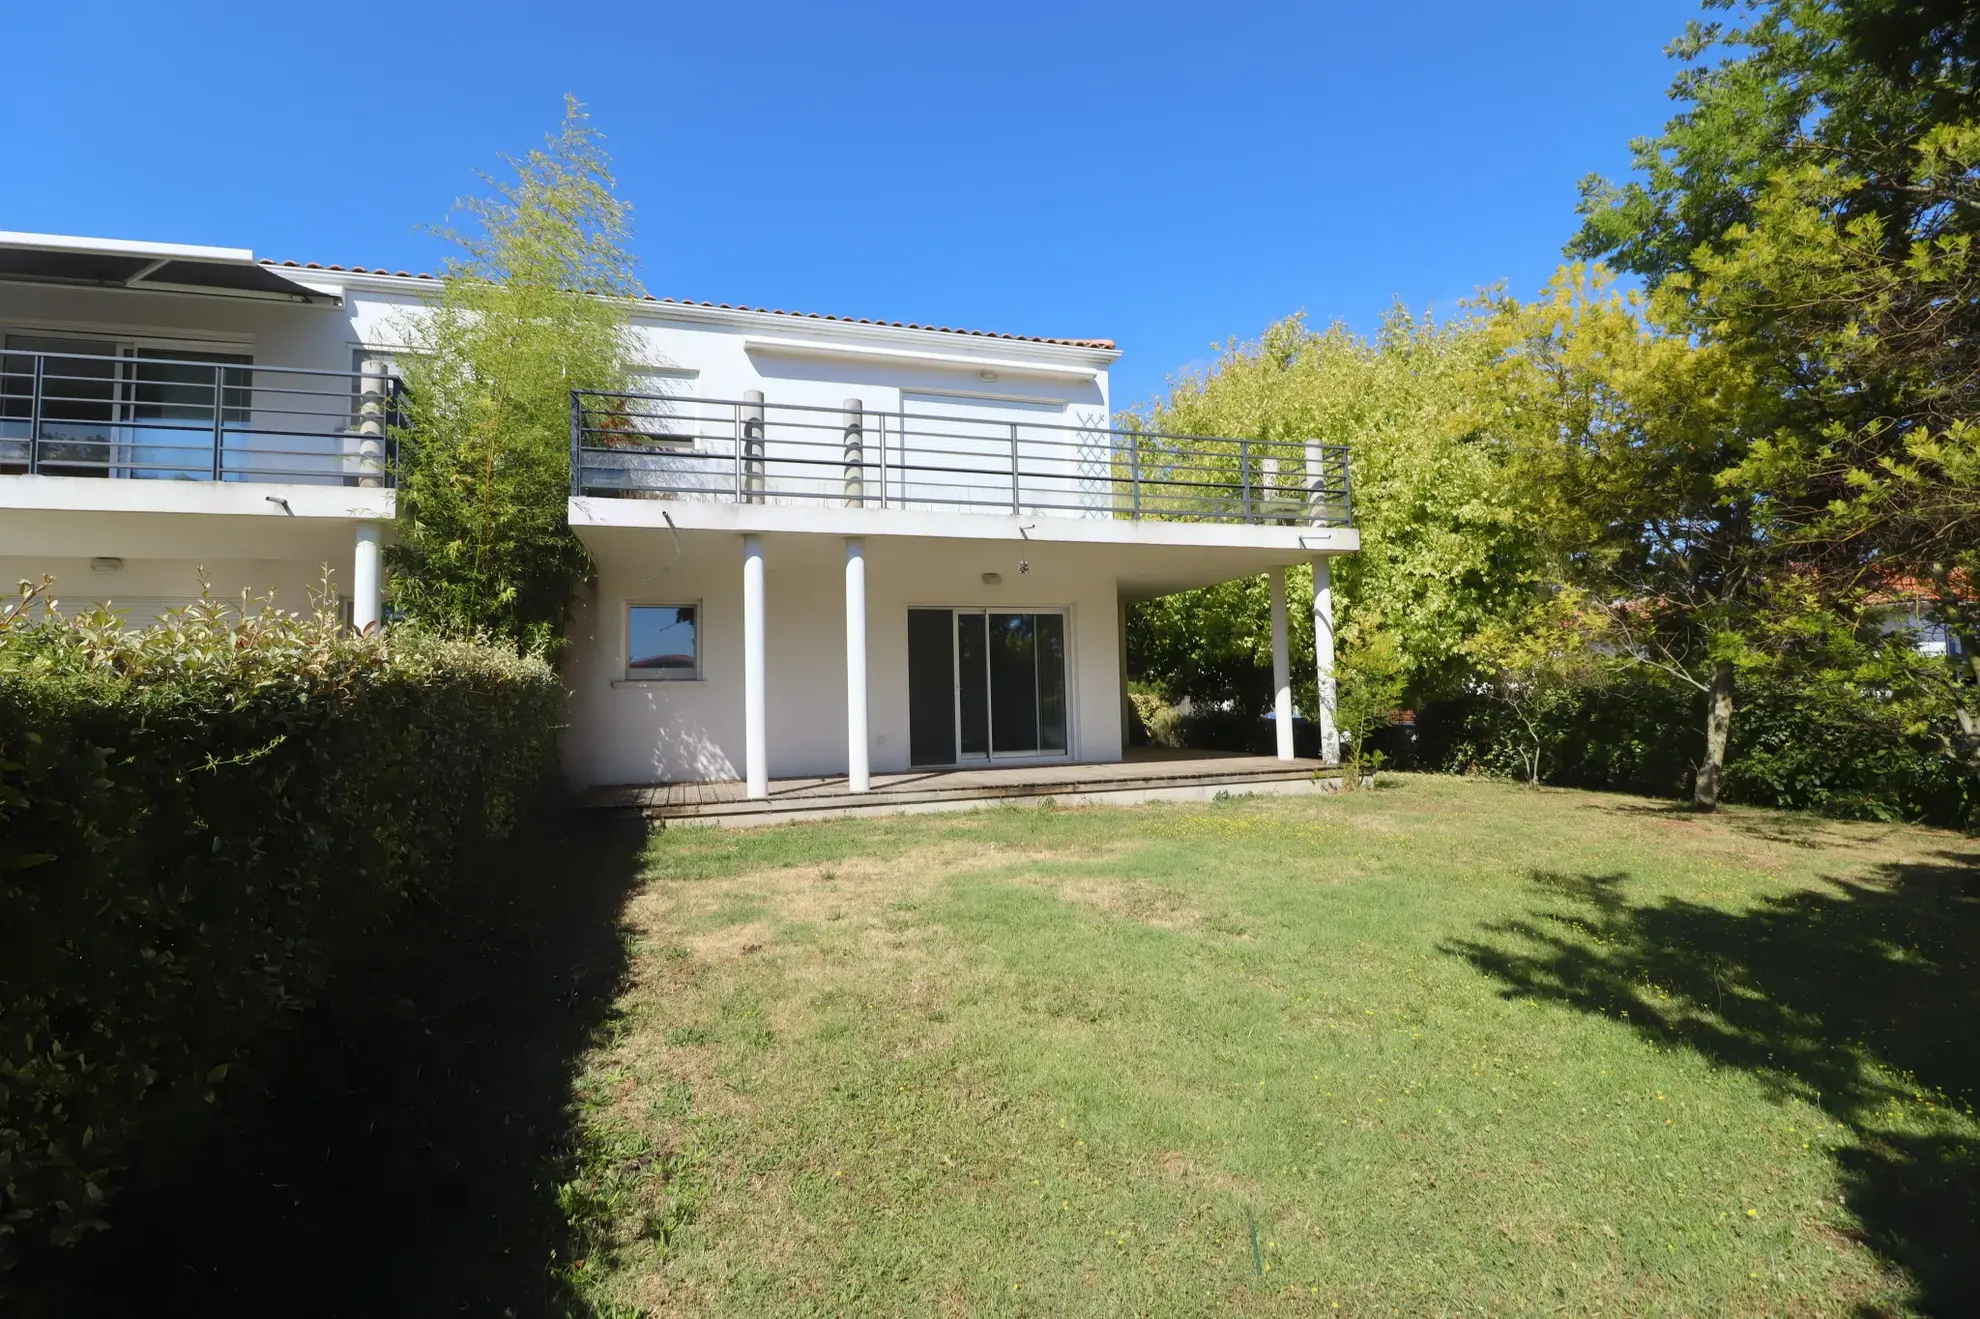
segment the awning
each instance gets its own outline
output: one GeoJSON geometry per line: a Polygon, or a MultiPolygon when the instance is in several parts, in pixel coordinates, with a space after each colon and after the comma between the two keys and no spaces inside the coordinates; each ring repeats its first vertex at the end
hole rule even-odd
{"type": "Polygon", "coordinates": [[[0,280],[31,283],[111,287],[337,305],[339,297],[301,284],[257,263],[251,250],[0,231],[0,280]]]}

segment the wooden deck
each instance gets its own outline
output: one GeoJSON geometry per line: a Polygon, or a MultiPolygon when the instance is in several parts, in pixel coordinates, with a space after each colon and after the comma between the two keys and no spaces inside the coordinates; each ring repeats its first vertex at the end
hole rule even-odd
{"type": "Polygon", "coordinates": [[[1126,803],[1161,800],[1207,800],[1222,792],[1255,794],[1336,791],[1340,782],[1317,760],[1283,762],[1271,757],[1230,753],[1136,749],[1122,762],[944,769],[873,775],[867,795],[849,793],[844,777],[773,779],[766,800],[748,800],[743,783],[735,780],[601,787],[586,793],[585,805],[598,809],[635,810],[652,819],[725,825],[769,824],[804,819],[970,809],[997,803],[1126,803]]]}

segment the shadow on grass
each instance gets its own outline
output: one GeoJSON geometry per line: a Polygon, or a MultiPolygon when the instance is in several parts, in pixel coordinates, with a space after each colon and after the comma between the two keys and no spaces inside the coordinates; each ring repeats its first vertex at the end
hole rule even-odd
{"type": "Polygon", "coordinates": [[[1858,1137],[1837,1153],[1848,1202],[1864,1226],[1865,1243],[1915,1279],[1919,1307],[1946,1316],[1980,1313],[1980,1146],[1970,1114],[1980,1093],[1980,852],[1943,852],[1935,864],[1887,866],[1866,881],[1841,880],[1744,910],[1728,910],[1674,899],[1634,906],[1623,896],[1621,875],[1534,875],[1549,900],[1526,918],[1490,927],[1487,939],[1446,946],[1504,985],[1506,996],[1547,1000],[1618,1018],[1660,1044],[1688,1047],[1717,1064],[1749,1072],[1781,1094],[1814,1102],[1858,1137]]]}
{"type": "Polygon", "coordinates": [[[620,912],[638,874],[644,831],[637,823],[576,820],[533,828],[483,865],[464,867],[443,905],[414,911],[379,935],[319,1004],[228,1081],[223,1102],[194,1140],[147,1143],[114,1208],[111,1223],[32,1304],[46,1302],[48,1314],[588,1315],[558,1275],[570,1239],[557,1194],[573,1168],[569,1090],[583,1050],[607,1026],[628,959],[620,912]]]}

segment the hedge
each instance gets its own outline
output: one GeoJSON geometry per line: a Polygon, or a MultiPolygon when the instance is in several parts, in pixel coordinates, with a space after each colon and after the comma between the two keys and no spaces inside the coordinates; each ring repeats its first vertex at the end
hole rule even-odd
{"type": "Polygon", "coordinates": [[[102,1223],[116,1175],[144,1123],[213,1102],[232,1064],[325,985],[340,951],[408,900],[436,890],[463,849],[504,836],[551,767],[562,692],[548,663],[510,650],[407,633],[354,635],[329,612],[303,616],[202,602],[135,633],[102,613],[81,619],[0,609],[0,1270],[33,1243],[69,1244],[102,1223]]]}
{"type": "MultiPolygon", "coordinates": [[[[1914,821],[1954,828],[1980,827],[1980,788],[1926,731],[1914,725],[1917,716],[1878,693],[1843,683],[1761,678],[1743,681],[1737,694],[1723,787],[1723,800],[1857,818],[1914,821]]],[[[1542,779],[1549,784],[1688,798],[1703,737],[1702,696],[1646,669],[1627,679],[1566,694],[1542,718],[1542,779]]],[[[1433,703],[1419,710],[1413,743],[1401,751],[1405,762],[1414,768],[1513,775],[1519,772],[1513,741],[1520,736],[1506,711],[1480,697],[1433,703]]]]}

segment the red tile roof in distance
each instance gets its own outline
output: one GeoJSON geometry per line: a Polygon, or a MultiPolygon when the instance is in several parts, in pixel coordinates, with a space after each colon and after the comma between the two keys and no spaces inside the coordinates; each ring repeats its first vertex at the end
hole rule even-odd
{"type": "MultiPolygon", "coordinates": [[[[1112,339],[1082,339],[1033,336],[906,322],[851,317],[680,299],[646,296],[643,301],[659,304],[743,311],[800,319],[810,319],[918,330],[967,336],[1112,351],[1117,347],[1112,339]]],[[[365,274],[438,281],[438,277],[426,272],[412,274],[406,271],[311,262],[277,261],[263,258],[259,264],[275,268],[365,274]]]]}

